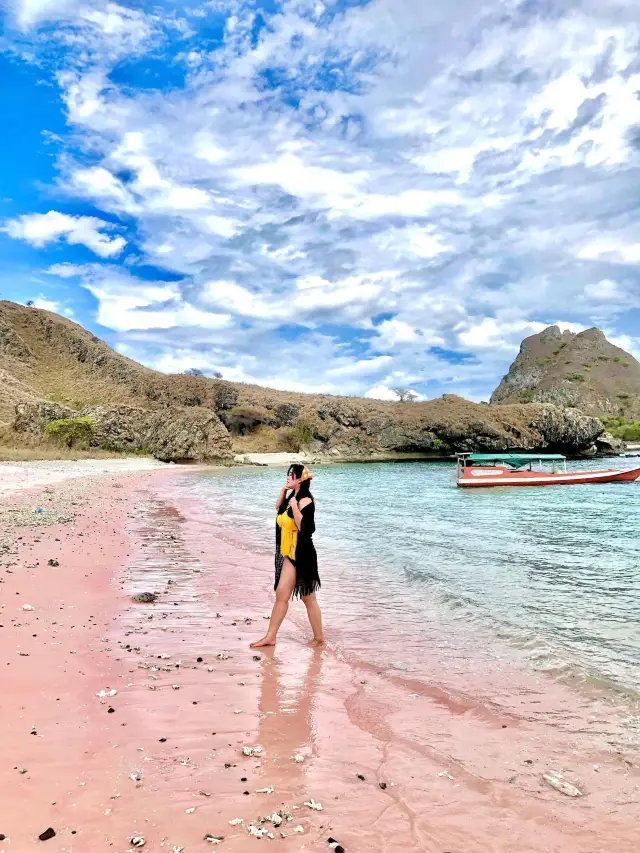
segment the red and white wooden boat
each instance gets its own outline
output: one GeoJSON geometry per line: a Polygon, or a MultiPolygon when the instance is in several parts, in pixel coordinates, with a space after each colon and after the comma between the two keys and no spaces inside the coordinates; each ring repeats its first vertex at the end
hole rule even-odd
{"type": "Polygon", "coordinates": [[[637,480],[640,476],[640,468],[621,470],[610,469],[600,470],[567,471],[566,457],[556,454],[458,454],[456,479],[458,487],[469,488],[500,486],[537,486],[603,483],[637,480]],[[551,471],[543,469],[542,463],[552,464],[551,471]],[[537,462],[539,467],[533,468],[537,462]]]}

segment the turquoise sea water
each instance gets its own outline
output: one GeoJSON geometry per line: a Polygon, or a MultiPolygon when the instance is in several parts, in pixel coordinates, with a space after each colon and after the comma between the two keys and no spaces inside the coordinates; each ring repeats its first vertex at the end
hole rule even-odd
{"type": "MultiPolygon", "coordinates": [[[[525,489],[496,488],[470,492],[455,487],[452,463],[389,463],[318,466],[314,478],[318,530],[316,535],[323,585],[322,598],[327,624],[338,647],[378,664],[384,660],[403,672],[420,672],[428,652],[431,680],[462,688],[471,663],[475,672],[502,672],[509,662],[562,681],[610,691],[635,704],[640,694],[640,484],[632,483],[525,489]]],[[[272,547],[275,496],[284,479],[284,469],[246,468],[188,476],[182,485],[195,504],[200,522],[267,555],[272,547]]],[[[634,459],[571,463],[578,468],[633,467],[634,459]]]]}

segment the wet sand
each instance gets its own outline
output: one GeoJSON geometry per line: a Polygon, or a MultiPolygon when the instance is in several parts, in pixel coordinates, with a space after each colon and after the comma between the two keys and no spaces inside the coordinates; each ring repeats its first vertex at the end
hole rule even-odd
{"type": "MultiPolygon", "coordinates": [[[[87,479],[0,502],[0,510],[23,500],[27,513],[0,517],[0,579],[0,662],[6,672],[0,702],[0,835],[0,852],[41,850],[38,835],[51,826],[57,834],[43,849],[71,853],[132,850],[131,838],[144,837],[146,850],[190,853],[216,846],[203,836],[222,837],[221,850],[248,851],[258,844],[273,844],[284,850],[328,850],[331,836],[350,853],[405,851],[448,853],[637,853],[637,828],[640,815],[640,770],[633,754],[571,732],[575,726],[549,725],[538,715],[504,713],[500,704],[476,703],[430,684],[390,673],[330,643],[324,651],[305,647],[308,632],[302,605],[293,605],[276,650],[253,652],[247,645],[264,632],[271,601],[272,560],[212,534],[169,489],[166,475],[149,474],[120,478],[87,479]],[[43,505],[53,520],[76,513],[75,522],[16,528],[34,506],[43,505]],[[541,775],[557,771],[585,793],[574,800],[546,785],[541,775]],[[148,590],[159,594],[156,604],[133,604],[131,594],[148,590]],[[252,821],[275,836],[258,840],[246,831],[252,821]],[[257,821],[280,810],[286,813],[281,826],[257,821]],[[255,756],[243,756],[242,747],[263,747],[255,756]],[[113,690],[118,694],[99,698],[96,693],[113,690]],[[313,799],[323,810],[303,805],[313,799]]],[[[551,684],[547,695],[528,699],[551,718],[566,699],[551,684]]],[[[328,638],[340,614],[326,613],[328,638]]]]}

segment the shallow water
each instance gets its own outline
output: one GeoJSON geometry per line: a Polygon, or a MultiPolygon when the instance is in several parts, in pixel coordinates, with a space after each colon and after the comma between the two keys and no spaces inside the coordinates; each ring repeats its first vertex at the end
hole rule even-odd
{"type": "MultiPolygon", "coordinates": [[[[451,663],[471,655],[491,660],[514,657],[554,676],[607,687],[633,695],[640,694],[640,568],[637,561],[640,538],[640,489],[637,483],[610,484],[536,489],[492,489],[471,493],[455,488],[451,463],[400,463],[326,466],[317,469],[314,483],[323,594],[345,648],[375,650],[370,631],[406,637],[399,669],[411,669],[424,650],[442,649],[451,663]]],[[[283,479],[283,471],[257,468],[200,474],[185,480],[187,495],[198,500],[200,517],[240,539],[271,550],[274,498],[283,479]]],[[[621,460],[573,463],[577,467],[628,467],[629,460],[621,460]]]]}
{"type": "MultiPolygon", "coordinates": [[[[327,827],[352,853],[379,850],[549,853],[603,853],[635,850],[640,775],[635,758],[640,737],[640,705],[634,687],[590,667],[589,644],[568,645],[565,632],[550,630],[560,610],[549,606],[542,629],[529,601],[548,586],[550,556],[530,567],[513,543],[527,542],[534,523],[504,506],[497,526],[496,509],[506,493],[494,492],[494,501],[455,490],[449,466],[404,464],[319,467],[316,476],[323,608],[328,645],[319,651],[304,647],[310,631],[302,603],[293,603],[275,647],[254,655],[248,644],[263,634],[272,598],[274,500],[285,472],[263,469],[176,473],[149,486],[127,532],[139,546],[123,571],[125,598],[138,589],[156,589],[160,600],[152,607],[125,607],[119,644],[141,668],[140,725],[154,743],[168,731],[180,769],[168,764],[156,784],[169,786],[182,810],[200,788],[214,792],[197,830],[226,833],[225,849],[246,851],[246,828],[227,829],[230,818],[268,813],[283,803],[300,803],[313,796],[327,811],[305,818],[305,848],[326,849],[327,827]],[[483,533],[483,525],[497,527],[500,556],[461,543],[483,533]],[[241,779],[237,751],[240,744],[261,744],[267,761],[243,763],[241,779]],[[584,794],[576,800],[562,796],[545,781],[545,774],[559,775],[584,794]],[[308,757],[300,766],[290,758],[300,751],[308,757]],[[276,789],[264,802],[260,790],[268,785],[276,789]]],[[[300,849],[300,839],[290,836],[282,849],[300,849]]]]}

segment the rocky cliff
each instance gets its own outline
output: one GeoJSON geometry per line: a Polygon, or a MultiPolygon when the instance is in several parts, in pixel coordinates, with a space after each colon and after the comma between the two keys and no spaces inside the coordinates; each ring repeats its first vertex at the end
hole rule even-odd
{"type": "Polygon", "coordinates": [[[610,343],[600,330],[593,328],[576,334],[551,326],[540,333],[526,338],[521,345],[520,352],[491,398],[491,404],[539,402],[578,408],[588,414],[640,419],[640,363],[630,354],[610,343]]]}
{"type": "Polygon", "coordinates": [[[4,422],[4,441],[36,443],[51,440],[52,424],[84,418],[91,427],[85,438],[89,445],[122,452],[147,452],[166,460],[230,460],[233,450],[297,450],[302,447],[327,458],[369,459],[388,454],[446,454],[456,451],[493,450],[558,450],[570,453],[590,452],[604,429],[599,421],[575,410],[548,404],[477,405],[452,395],[424,403],[386,403],[366,399],[296,394],[193,376],[160,374],[121,356],[81,327],[55,314],[0,301],[0,422],[4,422]]]}

